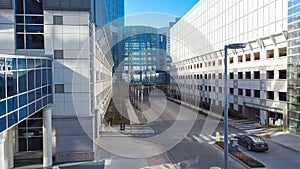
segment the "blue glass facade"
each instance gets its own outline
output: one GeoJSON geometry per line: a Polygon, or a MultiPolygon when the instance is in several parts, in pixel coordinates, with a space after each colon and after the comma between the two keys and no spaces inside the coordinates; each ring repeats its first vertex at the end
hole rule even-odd
{"type": "Polygon", "coordinates": [[[112,25],[117,27],[124,26],[124,18],[123,20],[124,14],[124,0],[106,0],[107,11],[109,22],[113,22],[112,25]]]}
{"type": "Polygon", "coordinates": [[[118,53],[118,57],[115,61],[114,69],[116,73],[121,74],[128,76],[128,80],[134,83],[147,83],[164,84],[170,82],[166,75],[168,74],[169,68],[169,58],[166,52],[166,35],[158,33],[158,29],[150,27],[142,26],[128,26],[122,28],[120,33],[123,37],[121,38],[124,39],[118,45],[124,47],[118,53]]]}
{"type": "Polygon", "coordinates": [[[50,103],[52,103],[52,59],[45,57],[30,57],[20,56],[4,55],[0,55],[0,133],[18,123],[27,117],[42,109],[50,103]]]}
{"type": "Polygon", "coordinates": [[[288,121],[288,130],[295,133],[300,133],[300,80],[299,82],[300,74],[300,32],[299,30],[300,26],[300,0],[288,0],[288,29],[289,33],[288,38],[288,121]]]}

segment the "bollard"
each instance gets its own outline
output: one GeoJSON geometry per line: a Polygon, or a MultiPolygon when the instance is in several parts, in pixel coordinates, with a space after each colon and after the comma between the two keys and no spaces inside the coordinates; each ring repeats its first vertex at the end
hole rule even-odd
{"type": "Polygon", "coordinates": [[[220,133],[218,132],[216,132],[216,142],[220,142],[220,133]]]}

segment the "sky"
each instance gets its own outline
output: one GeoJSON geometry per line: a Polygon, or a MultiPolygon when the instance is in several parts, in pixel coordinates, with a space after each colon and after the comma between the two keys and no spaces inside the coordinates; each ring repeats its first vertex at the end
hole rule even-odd
{"type": "Polygon", "coordinates": [[[159,27],[163,27],[168,25],[168,22],[172,21],[176,17],[181,17],[195,5],[199,0],[125,0],[125,21],[126,25],[139,25],[159,27]]]}

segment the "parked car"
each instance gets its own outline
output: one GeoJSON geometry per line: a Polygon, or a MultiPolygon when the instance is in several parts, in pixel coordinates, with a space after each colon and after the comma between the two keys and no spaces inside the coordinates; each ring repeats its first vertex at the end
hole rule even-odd
{"type": "Polygon", "coordinates": [[[255,135],[239,135],[234,137],[238,139],[238,143],[241,145],[246,147],[249,151],[253,150],[254,151],[265,151],[269,150],[269,146],[268,145],[265,141],[264,139],[259,136],[255,135]]]}

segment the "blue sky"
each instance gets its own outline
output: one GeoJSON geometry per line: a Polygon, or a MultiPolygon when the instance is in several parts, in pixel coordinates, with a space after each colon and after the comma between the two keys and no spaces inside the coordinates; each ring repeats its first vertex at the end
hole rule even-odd
{"type": "Polygon", "coordinates": [[[125,16],[133,16],[131,17],[127,17],[126,25],[142,25],[149,26],[162,27],[167,25],[168,21],[172,21],[174,17],[181,17],[199,1],[200,0],[125,0],[125,16]],[[151,16],[152,14],[149,13],[156,13],[155,15],[151,16]],[[148,13],[148,15],[146,14],[144,13],[148,13]],[[136,24],[133,23],[136,22],[136,24]]]}

